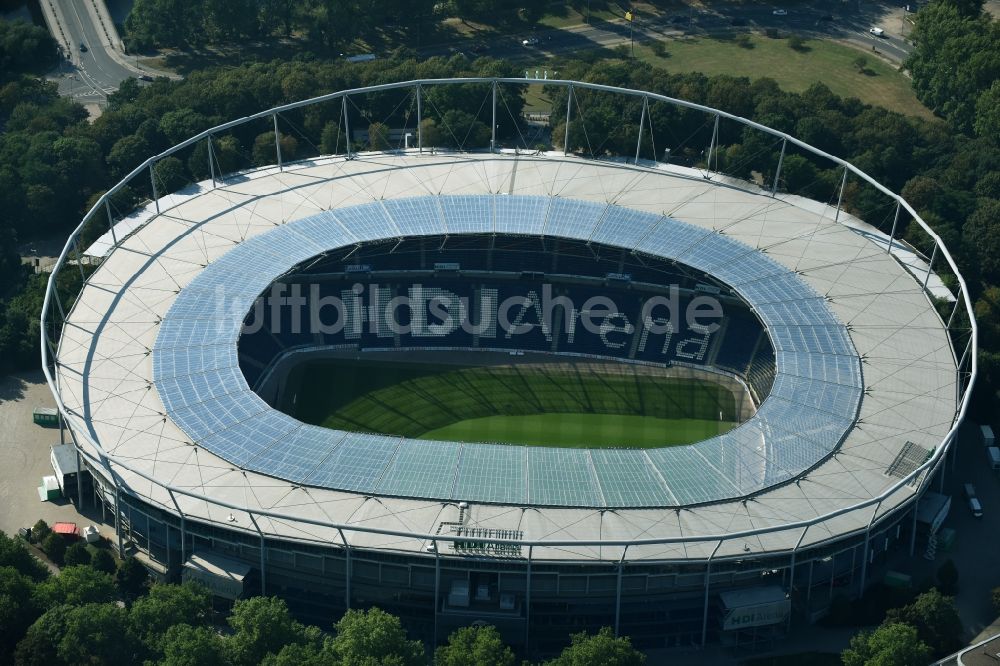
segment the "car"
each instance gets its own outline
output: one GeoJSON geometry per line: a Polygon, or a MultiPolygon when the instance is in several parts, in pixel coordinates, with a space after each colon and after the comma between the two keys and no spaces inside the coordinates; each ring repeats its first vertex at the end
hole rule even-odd
{"type": "Polygon", "coordinates": [[[983,514],[982,506],[979,499],[974,497],[968,499],[968,504],[970,509],[972,513],[975,518],[982,518],[983,514]]]}
{"type": "Polygon", "coordinates": [[[139,75],[139,79],[142,81],[148,82],[152,82],[154,80],[153,77],[147,74],[139,75]]]}
{"type": "Polygon", "coordinates": [[[86,52],[89,50],[88,49],[84,42],[83,44],[82,41],[79,46],[80,51],[82,52],[86,52]]]}
{"type": "Polygon", "coordinates": [[[787,10],[783,9],[776,9],[771,12],[775,16],[785,16],[788,14],[787,10]]]}
{"type": "Polygon", "coordinates": [[[537,45],[539,40],[534,37],[530,37],[522,40],[522,45],[526,47],[537,45]]]}
{"type": "Polygon", "coordinates": [[[878,27],[871,27],[868,32],[878,38],[884,37],[885,34],[883,29],[878,27]]]}

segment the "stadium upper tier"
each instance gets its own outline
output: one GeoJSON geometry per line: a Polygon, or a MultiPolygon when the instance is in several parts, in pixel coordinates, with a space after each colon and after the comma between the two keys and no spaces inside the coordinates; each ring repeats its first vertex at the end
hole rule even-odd
{"type": "MultiPolygon", "coordinates": [[[[238,175],[213,188],[208,182],[159,200],[160,211],[117,242],[88,281],[62,329],[55,373],[70,425],[86,453],[107,460],[123,489],[171,513],[283,537],[415,551],[459,519],[467,526],[516,531],[527,541],[629,543],[629,558],[685,558],[783,550],[861,529],[914,494],[919,485],[902,485],[876,505],[848,511],[805,530],[781,527],[856,505],[892,487],[944,439],[956,415],[958,375],[948,332],[915,276],[853,218],[831,207],[735,181],[718,182],[686,168],[637,166],[550,155],[408,153],[326,158],[238,175]],[[707,273],[736,290],[766,326],[775,350],[777,378],[756,416],[726,436],[689,446],[644,452],[534,449],[510,446],[419,442],[330,431],[302,424],[271,409],[251,391],[237,364],[241,326],[255,299],[284,272],[333,248],[374,240],[445,234],[510,234],[573,238],[672,259],[707,273]],[[704,541],[705,536],[772,529],[736,540],[704,541]]],[[[535,549],[535,558],[618,560],[623,550],[615,546],[562,545],[535,549]]]]}

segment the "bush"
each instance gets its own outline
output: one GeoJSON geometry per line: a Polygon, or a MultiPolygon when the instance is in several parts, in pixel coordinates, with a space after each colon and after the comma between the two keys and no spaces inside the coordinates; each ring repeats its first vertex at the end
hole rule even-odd
{"type": "Polygon", "coordinates": [[[64,555],[64,562],[66,566],[85,565],[89,566],[92,562],[92,557],[85,543],[78,541],[67,548],[64,555]]]}
{"type": "Polygon", "coordinates": [[[801,52],[809,51],[809,48],[806,44],[806,40],[800,36],[794,35],[788,38],[788,46],[794,50],[801,52]]]}
{"type": "Polygon", "coordinates": [[[651,41],[650,47],[654,55],[658,57],[663,58],[669,57],[669,53],[664,42],[657,40],[651,41]]]}
{"type": "Polygon", "coordinates": [[[751,49],[756,48],[749,34],[741,33],[734,38],[735,43],[742,48],[747,49],[751,49]]]}
{"type": "Polygon", "coordinates": [[[67,549],[66,541],[62,536],[50,532],[41,543],[41,548],[48,558],[57,565],[62,565],[64,561],[64,556],[67,549]]]}
{"type": "Polygon", "coordinates": [[[117,569],[116,561],[109,551],[105,549],[98,549],[92,557],[90,564],[95,570],[110,574],[114,574],[117,569]]]}
{"type": "Polygon", "coordinates": [[[781,35],[778,29],[774,28],[768,28],[765,30],[765,34],[768,38],[775,39],[780,39],[781,35]]]}
{"type": "Polygon", "coordinates": [[[51,533],[51,529],[45,521],[41,519],[39,519],[32,528],[30,542],[35,544],[39,544],[47,538],[51,533]]]}
{"type": "Polygon", "coordinates": [[[144,566],[136,558],[129,556],[123,560],[115,575],[115,580],[121,594],[128,599],[133,599],[139,596],[145,592],[149,577],[148,572],[144,566]]]}

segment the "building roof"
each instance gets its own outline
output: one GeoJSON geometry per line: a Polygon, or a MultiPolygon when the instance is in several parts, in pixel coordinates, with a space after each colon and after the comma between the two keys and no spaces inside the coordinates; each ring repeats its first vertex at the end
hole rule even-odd
{"type": "MultiPolygon", "coordinates": [[[[717,544],[696,539],[810,520],[880,494],[902,478],[900,462],[940,446],[956,415],[956,360],[944,325],[914,275],[913,254],[900,261],[872,228],[844,213],[796,196],[772,195],[744,182],[714,178],[684,168],[652,168],[558,156],[372,154],[351,159],[328,158],[240,175],[214,189],[204,183],[160,200],[160,215],[151,215],[107,255],[76,303],[60,340],[58,378],[72,427],[99,442],[101,449],[156,480],[156,484],[121,466],[115,469],[132,492],[171,512],[176,501],[186,515],[251,530],[250,514],[177,493],[171,498],[164,485],[256,511],[260,529],[286,537],[337,543],[343,537],[356,546],[423,552],[426,536],[457,520],[460,511],[450,498],[403,498],[354,490],[317,487],[257,471],[219,455],[175,419],[157,372],[164,347],[159,340],[191,286],[237,270],[247,285],[270,282],[288,259],[264,246],[263,234],[286,227],[296,233],[297,222],[330,220],[355,206],[372,214],[439,197],[470,196],[468,206],[508,206],[502,192],[539,201],[580,202],[579,210],[610,210],[635,220],[668,220],[724,240],[719,247],[739,249],[760,268],[775,266],[795,276],[783,284],[803,284],[811,299],[835,319],[829,330],[845,331],[860,362],[864,390],[857,419],[836,450],[811,470],[794,474],[798,480],[755,493],[750,501],[725,501],[678,511],[671,508],[527,507],[525,503],[476,503],[462,515],[469,525],[522,531],[526,540],[634,542],[645,539],[676,539],[683,542],[629,546],[629,558],[676,559],[708,557],[717,544]],[[251,247],[262,265],[252,273],[233,258],[242,256],[251,247]],[[351,527],[343,533],[319,522],[351,527]]],[[[864,528],[872,517],[872,508],[842,514],[808,529],[784,530],[727,541],[716,550],[719,555],[789,549],[864,528]]],[[[537,547],[534,556],[558,559],[619,559],[622,545],[537,547]]],[[[879,516],[913,495],[915,485],[901,487],[878,507],[879,516]]],[[[403,217],[382,215],[368,233],[381,234],[403,217]]],[[[708,266],[724,271],[731,263],[721,256],[708,266]]],[[[785,429],[792,436],[805,431],[790,420],[785,429]]],[[[210,347],[212,341],[191,339],[181,344],[210,347]]],[[[232,359],[231,351],[221,350],[218,358],[232,359]]],[[[827,404],[819,393],[808,402],[827,404]]]]}

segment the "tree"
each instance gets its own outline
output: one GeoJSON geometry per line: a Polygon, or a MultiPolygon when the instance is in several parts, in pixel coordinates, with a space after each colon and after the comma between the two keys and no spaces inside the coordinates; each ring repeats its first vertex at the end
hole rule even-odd
{"type": "Polygon", "coordinates": [[[415,666],[425,663],[425,655],[423,646],[420,642],[408,639],[398,617],[393,616],[378,608],[372,608],[366,612],[354,609],[348,610],[334,626],[335,636],[331,643],[331,647],[339,662],[345,666],[361,666],[365,664],[384,663],[391,663],[397,666],[415,666]]]}
{"type": "Polygon", "coordinates": [[[323,154],[328,155],[336,154],[344,150],[346,145],[346,137],[339,123],[330,120],[323,128],[320,138],[320,149],[323,154]]]}
{"type": "Polygon", "coordinates": [[[65,630],[58,644],[57,653],[62,661],[69,664],[98,664],[115,665],[136,663],[140,647],[138,642],[128,629],[127,613],[125,609],[114,604],[88,604],[74,608],[66,616],[65,630]]]}
{"type": "Polygon", "coordinates": [[[1000,586],[992,590],[991,596],[991,600],[993,608],[995,613],[1000,614],[1000,586]]]}
{"type": "Polygon", "coordinates": [[[91,563],[92,568],[98,571],[113,575],[117,569],[117,565],[115,559],[108,550],[102,548],[95,551],[92,558],[91,563]]]}
{"type": "Polygon", "coordinates": [[[66,631],[67,617],[73,609],[69,606],[61,605],[47,611],[31,624],[25,635],[17,644],[14,657],[14,663],[18,666],[51,666],[64,663],[58,654],[58,647],[66,631]]]}
{"type": "Polygon", "coordinates": [[[142,640],[150,649],[157,650],[160,642],[172,625],[185,624],[195,627],[207,625],[212,606],[210,593],[203,587],[189,581],[181,585],[167,584],[156,584],[151,587],[148,594],[135,601],[129,611],[129,622],[134,634],[142,640]]]}
{"type": "Polygon", "coordinates": [[[967,218],[963,229],[965,240],[974,250],[979,262],[979,266],[984,278],[991,284],[1000,284],[1000,199],[982,198],[975,211],[967,218]]]}
{"type": "Polygon", "coordinates": [[[67,546],[64,536],[50,532],[41,543],[41,548],[48,558],[58,565],[62,565],[67,546]]]}
{"type": "Polygon", "coordinates": [[[196,627],[188,624],[175,624],[168,628],[159,642],[163,657],[158,663],[162,666],[216,666],[225,663],[225,645],[222,638],[214,631],[207,627],[200,626],[196,627]]]}
{"type": "Polygon", "coordinates": [[[853,637],[848,648],[842,652],[841,656],[844,666],[908,666],[912,664],[927,664],[931,658],[931,649],[918,638],[916,629],[906,624],[893,623],[882,625],[872,632],[863,631],[853,637]]]}
{"type": "Polygon", "coordinates": [[[158,191],[157,192],[159,196],[178,191],[188,184],[185,168],[182,162],[177,158],[173,156],[169,156],[158,161],[155,165],[153,169],[156,178],[158,191]]]}
{"type": "Polygon", "coordinates": [[[115,582],[121,594],[128,599],[132,599],[139,596],[145,592],[146,586],[149,579],[149,574],[145,567],[134,557],[128,556],[121,563],[115,575],[115,582]]]}
{"type": "Polygon", "coordinates": [[[51,533],[51,529],[44,519],[39,519],[34,525],[31,530],[31,543],[39,544],[51,533]]]}
{"type": "Polygon", "coordinates": [[[955,652],[962,644],[963,627],[952,597],[945,596],[934,587],[930,590],[920,595],[910,604],[901,608],[890,610],[886,616],[885,624],[902,623],[914,627],[920,640],[928,646],[935,655],[942,656],[955,652]]]}
{"type": "Polygon", "coordinates": [[[389,135],[389,128],[384,124],[379,122],[375,122],[370,124],[368,129],[369,133],[369,146],[372,151],[383,151],[390,148],[389,135]]]}
{"type": "MultiPolygon", "coordinates": [[[[274,131],[262,133],[255,138],[253,146],[253,161],[256,166],[265,166],[277,164],[277,156],[275,146],[274,131]]],[[[292,136],[287,134],[281,134],[280,142],[281,150],[281,157],[283,162],[288,162],[294,160],[299,142],[292,136]]]]}
{"type": "Polygon", "coordinates": [[[444,139],[444,132],[438,126],[436,122],[433,118],[426,118],[422,120],[420,125],[422,138],[422,143],[424,147],[436,147],[446,145],[444,139]]]}
{"type": "Polygon", "coordinates": [[[559,656],[553,660],[546,662],[547,666],[639,666],[646,663],[645,655],[633,648],[628,637],[615,638],[610,627],[604,627],[596,634],[592,635],[582,632],[571,636],[571,644],[565,648],[559,656]]]}
{"type": "Polygon", "coordinates": [[[9,566],[1,566],[0,571],[0,662],[8,662],[17,643],[24,635],[30,625],[36,620],[40,613],[34,598],[35,583],[30,577],[9,566]]]}
{"type": "Polygon", "coordinates": [[[0,83],[18,73],[32,71],[42,72],[53,64],[56,56],[56,43],[44,28],[19,20],[14,21],[0,20],[0,83]]]}
{"type": "Polygon", "coordinates": [[[256,665],[260,663],[266,655],[279,653],[285,645],[305,641],[307,637],[305,628],[293,619],[284,601],[276,597],[254,597],[250,599],[236,601],[228,621],[234,632],[227,642],[229,655],[234,664],[256,665]]]}
{"type": "Polygon", "coordinates": [[[977,104],[982,94],[994,85],[1000,75],[1000,22],[981,14],[981,0],[950,0],[930,3],[918,12],[911,35],[915,48],[905,63],[912,73],[913,87],[919,99],[935,112],[952,122],[955,128],[964,132],[971,132],[977,119],[977,104]]]}
{"type": "Polygon", "coordinates": [[[788,38],[788,46],[792,49],[796,51],[802,52],[810,50],[806,44],[806,40],[798,35],[793,35],[788,38]]]}
{"type": "Polygon", "coordinates": [[[87,566],[91,564],[92,558],[90,553],[85,543],[78,541],[68,547],[64,555],[64,562],[66,566],[75,566],[80,565],[87,566]]]}
{"type": "Polygon", "coordinates": [[[1000,80],[993,82],[991,87],[980,94],[977,100],[974,125],[975,133],[979,138],[996,143],[1000,141],[1000,80]]]}
{"type": "Polygon", "coordinates": [[[512,666],[515,662],[514,654],[508,646],[504,645],[496,628],[492,626],[480,627],[473,626],[458,629],[449,636],[447,644],[437,648],[434,657],[434,666],[512,666]]]}
{"type": "Polygon", "coordinates": [[[97,571],[88,566],[79,565],[65,567],[58,576],[53,576],[39,585],[36,591],[40,604],[45,608],[51,608],[61,604],[67,604],[77,606],[86,604],[110,602],[116,598],[117,592],[113,579],[109,574],[97,571]]]}
{"type": "Polygon", "coordinates": [[[49,576],[49,569],[36,559],[20,540],[10,538],[0,531],[0,567],[11,567],[37,582],[43,580],[49,576]]]}
{"type": "Polygon", "coordinates": [[[286,645],[276,654],[270,654],[261,662],[262,666],[326,666],[338,663],[327,641],[324,645],[317,645],[313,643],[303,644],[294,643],[286,645]]]}

